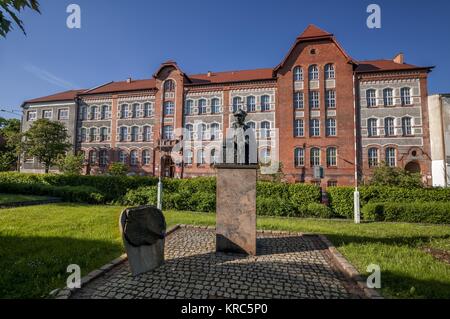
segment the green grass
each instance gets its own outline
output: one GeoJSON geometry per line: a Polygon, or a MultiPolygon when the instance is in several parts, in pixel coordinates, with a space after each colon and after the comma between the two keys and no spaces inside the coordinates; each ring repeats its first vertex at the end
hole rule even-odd
{"type": "Polygon", "coordinates": [[[13,203],[29,201],[33,201],[42,200],[48,199],[48,197],[41,196],[27,195],[6,194],[4,194],[0,193],[0,204],[13,203]]]}
{"type": "MultiPolygon", "coordinates": [[[[66,268],[69,264],[79,264],[84,275],[124,253],[118,228],[118,218],[122,207],[61,204],[51,205],[26,207],[1,210],[0,215],[0,298],[38,298],[47,296],[51,290],[64,286],[67,277],[66,268]]],[[[364,274],[368,265],[372,263],[381,265],[382,293],[387,297],[426,298],[450,298],[450,266],[435,259],[420,249],[425,246],[449,250],[450,246],[450,226],[421,225],[398,223],[375,223],[355,225],[350,221],[342,221],[307,219],[291,219],[258,217],[258,228],[262,229],[285,230],[314,233],[321,233],[327,236],[346,257],[364,274]]],[[[170,211],[165,213],[168,226],[178,224],[215,225],[215,214],[170,211]]]]}

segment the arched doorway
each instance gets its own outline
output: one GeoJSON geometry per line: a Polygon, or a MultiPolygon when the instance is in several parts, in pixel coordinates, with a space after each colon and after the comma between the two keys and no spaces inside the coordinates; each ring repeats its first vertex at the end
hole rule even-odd
{"type": "Polygon", "coordinates": [[[421,171],[420,164],[416,162],[410,162],[405,166],[405,170],[410,173],[421,173],[421,171]]]}
{"type": "Polygon", "coordinates": [[[162,159],[162,171],[163,177],[166,177],[173,178],[175,174],[175,166],[171,156],[164,156],[162,159]]]}

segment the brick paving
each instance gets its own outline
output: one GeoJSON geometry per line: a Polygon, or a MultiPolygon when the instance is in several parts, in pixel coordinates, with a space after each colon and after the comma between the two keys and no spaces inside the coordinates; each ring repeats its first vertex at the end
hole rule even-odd
{"type": "Polygon", "coordinates": [[[318,236],[294,234],[268,233],[258,233],[258,256],[248,256],[220,253],[215,253],[215,233],[213,229],[190,227],[182,227],[168,236],[166,240],[165,252],[166,262],[163,266],[151,272],[134,277],[130,274],[127,261],[118,265],[104,275],[88,283],[72,294],[71,298],[82,299],[86,298],[101,299],[156,298],[162,299],[185,298],[203,299],[240,298],[273,298],[278,299],[285,298],[294,299],[303,298],[314,299],[361,298],[363,294],[354,283],[337,270],[327,254],[326,246],[318,236]]]}

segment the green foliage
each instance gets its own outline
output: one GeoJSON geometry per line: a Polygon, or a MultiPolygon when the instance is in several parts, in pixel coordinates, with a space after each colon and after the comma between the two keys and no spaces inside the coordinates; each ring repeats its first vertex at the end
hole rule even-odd
{"type": "Polygon", "coordinates": [[[137,189],[132,189],[127,192],[124,196],[122,202],[123,205],[130,206],[154,205],[158,204],[157,203],[157,187],[153,186],[147,186],[145,187],[141,187],[137,189]]]}
{"type": "Polygon", "coordinates": [[[61,172],[65,174],[72,175],[80,175],[81,171],[83,167],[84,160],[84,156],[82,154],[78,155],[68,154],[64,156],[61,156],[58,158],[57,165],[60,171],[61,172]]]}
{"type": "Polygon", "coordinates": [[[402,168],[395,167],[391,167],[384,164],[375,168],[373,175],[368,185],[381,186],[394,186],[410,188],[420,188],[424,186],[421,180],[421,175],[418,173],[411,173],[402,168]]]}
{"type": "Polygon", "coordinates": [[[18,145],[20,144],[20,121],[16,119],[5,119],[0,117],[0,171],[9,171],[17,167],[17,162],[19,151],[18,145]]]}
{"type": "Polygon", "coordinates": [[[48,173],[50,167],[54,165],[59,157],[65,154],[70,149],[71,145],[68,141],[69,138],[66,127],[62,123],[54,121],[50,121],[47,119],[39,119],[33,123],[33,124],[24,135],[25,139],[21,146],[25,156],[36,157],[40,163],[44,164],[45,172],[48,173]]]}
{"type": "Polygon", "coordinates": [[[111,163],[108,168],[108,173],[113,176],[125,176],[127,173],[129,169],[127,165],[123,163],[119,162],[113,162],[115,163],[111,163]]]}
{"type": "Polygon", "coordinates": [[[370,203],[363,207],[362,211],[364,219],[372,221],[404,222],[419,223],[450,224],[450,202],[430,202],[422,203],[418,202],[404,203],[389,202],[387,203],[370,203]]]}
{"type": "Polygon", "coordinates": [[[36,12],[40,13],[38,0],[0,0],[0,36],[6,37],[6,34],[12,30],[12,24],[13,22],[21,29],[24,34],[26,34],[24,26],[22,20],[18,16],[19,12],[25,10],[23,9],[29,8],[36,12]],[[12,20],[8,19],[7,16],[9,16],[12,20]]]}

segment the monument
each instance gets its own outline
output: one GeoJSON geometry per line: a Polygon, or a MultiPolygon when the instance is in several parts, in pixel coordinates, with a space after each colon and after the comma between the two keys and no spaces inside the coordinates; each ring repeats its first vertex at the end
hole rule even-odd
{"type": "Polygon", "coordinates": [[[143,206],[134,208],[128,208],[123,211],[120,216],[119,223],[123,241],[127,255],[132,274],[136,276],[154,269],[160,266],[164,263],[164,248],[166,225],[165,219],[161,211],[155,207],[151,206],[143,206]]]}
{"type": "Polygon", "coordinates": [[[256,190],[257,170],[259,167],[257,164],[257,152],[255,132],[245,124],[246,112],[242,110],[238,110],[234,115],[236,121],[233,125],[232,129],[225,139],[223,157],[225,163],[215,165],[217,178],[216,191],[216,252],[224,252],[243,253],[251,255],[256,255],[256,190]]]}

